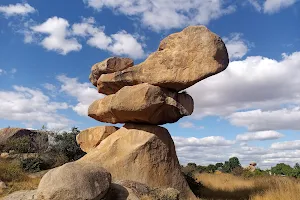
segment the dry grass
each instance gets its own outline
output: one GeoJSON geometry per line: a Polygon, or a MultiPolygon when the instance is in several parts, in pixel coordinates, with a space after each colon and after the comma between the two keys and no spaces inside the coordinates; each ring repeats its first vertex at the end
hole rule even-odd
{"type": "Polygon", "coordinates": [[[0,159],[0,180],[4,181],[7,184],[8,188],[3,190],[4,191],[0,191],[0,198],[19,190],[29,190],[36,189],[39,183],[41,178],[31,178],[24,172],[23,171],[19,165],[18,162],[14,161],[0,159]]]}
{"type": "Polygon", "coordinates": [[[200,191],[202,199],[211,200],[272,200],[300,200],[300,183],[295,179],[283,177],[259,177],[248,179],[243,178],[234,176],[229,174],[199,174],[195,176],[198,182],[202,184],[200,191]]]}

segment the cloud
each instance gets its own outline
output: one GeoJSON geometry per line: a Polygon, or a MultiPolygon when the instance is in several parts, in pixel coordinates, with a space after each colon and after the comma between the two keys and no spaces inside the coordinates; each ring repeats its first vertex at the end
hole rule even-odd
{"type": "Polygon", "coordinates": [[[292,5],[298,1],[296,0],[266,0],[264,4],[264,13],[272,14],[277,12],[282,9],[286,8],[292,5]]]}
{"type": "Polygon", "coordinates": [[[1,69],[0,70],[0,75],[7,73],[6,72],[5,70],[1,69]]]}
{"type": "Polygon", "coordinates": [[[176,147],[182,147],[193,146],[201,147],[224,146],[229,146],[235,143],[235,141],[226,140],[224,137],[218,136],[209,136],[211,137],[198,138],[192,137],[188,138],[178,137],[173,137],[173,139],[176,145],[176,147]]]}
{"type": "Polygon", "coordinates": [[[180,122],[179,125],[181,128],[191,128],[200,129],[204,129],[204,126],[197,126],[193,123],[188,121],[183,121],[185,122],[180,122]]]}
{"type": "Polygon", "coordinates": [[[261,12],[262,8],[262,7],[258,1],[259,0],[248,0],[251,5],[259,12],[261,12]]]}
{"type": "Polygon", "coordinates": [[[52,92],[56,90],[56,86],[52,84],[48,83],[44,83],[46,84],[43,84],[43,87],[48,90],[52,92]]]}
{"type": "Polygon", "coordinates": [[[0,6],[0,13],[2,13],[6,16],[8,17],[20,15],[22,16],[27,15],[30,13],[32,13],[36,12],[36,9],[31,6],[27,3],[22,3],[24,4],[18,3],[14,5],[12,4],[10,4],[6,6],[0,6]]]}
{"type": "Polygon", "coordinates": [[[236,140],[239,141],[244,141],[263,140],[271,140],[278,139],[284,136],[284,135],[278,132],[274,131],[260,131],[258,132],[251,132],[242,134],[238,134],[236,137],[236,140]]]}
{"type": "Polygon", "coordinates": [[[228,52],[230,60],[239,59],[245,56],[249,50],[248,42],[242,39],[242,34],[240,33],[232,33],[228,39],[228,37],[224,37],[223,39],[226,45],[228,52]]]}
{"type": "Polygon", "coordinates": [[[137,38],[123,30],[109,36],[104,33],[104,27],[102,26],[97,27],[94,18],[83,18],[81,23],[73,24],[72,29],[74,35],[83,37],[88,38],[87,44],[93,47],[109,51],[115,55],[127,55],[132,58],[136,59],[145,57],[145,55],[142,44],[138,42],[137,38]]]}
{"type": "Polygon", "coordinates": [[[299,125],[300,117],[300,107],[296,107],[291,109],[286,108],[277,110],[269,111],[255,110],[243,112],[237,112],[232,114],[228,117],[231,123],[232,124],[236,126],[242,126],[246,127],[251,131],[267,130],[271,128],[271,129],[278,130],[300,130],[300,123],[299,125]]]}
{"type": "Polygon", "coordinates": [[[133,16],[139,18],[142,24],[151,28],[157,31],[169,29],[174,28],[181,28],[188,25],[197,24],[208,24],[211,20],[216,19],[224,15],[231,13],[235,11],[235,7],[231,5],[225,5],[224,1],[220,0],[206,1],[200,1],[188,0],[184,1],[180,0],[154,0],[150,2],[146,0],[129,0],[125,2],[120,0],[111,1],[109,0],[84,0],[84,1],[88,7],[91,7],[98,11],[104,8],[109,8],[118,13],[121,13],[128,16],[133,16]]]}
{"type": "MultiPolygon", "coordinates": [[[[259,168],[265,169],[274,166],[278,163],[283,162],[292,166],[294,166],[296,162],[299,162],[300,152],[300,141],[292,141],[276,143],[272,144],[270,148],[254,146],[250,146],[246,143],[234,143],[234,141],[225,142],[226,145],[214,145],[213,140],[202,141],[199,145],[199,139],[201,142],[202,138],[182,138],[179,140],[174,137],[175,147],[176,145],[176,151],[181,164],[186,164],[190,162],[195,163],[199,165],[203,165],[214,164],[220,162],[228,161],[229,158],[234,156],[238,157],[243,167],[244,166],[248,166],[252,162],[256,162],[259,168]],[[208,141],[208,145],[204,145],[202,144],[208,141]]],[[[227,140],[223,138],[221,141],[227,140]]],[[[212,138],[212,136],[206,138],[212,138]]],[[[222,141],[220,144],[224,143],[222,141]]]]}
{"type": "Polygon", "coordinates": [[[295,140],[291,141],[287,141],[274,143],[271,145],[271,148],[279,150],[300,150],[300,140],[295,140]]]}
{"type": "Polygon", "coordinates": [[[0,69],[0,75],[11,75],[12,78],[17,71],[17,69],[15,68],[13,68],[8,71],[3,69],[0,69]]]}
{"type": "MultiPolygon", "coordinates": [[[[69,25],[68,21],[62,18],[54,17],[52,17],[43,23],[39,25],[31,27],[31,28],[34,32],[43,34],[47,34],[48,36],[43,39],[40,43],[44,48],[48,50],[55,51],[63,55],[65,55],[72,51],[80,51],[82,47],[82,45],[78,43],[77,39],[73,37],[69,37],[70,34],[68,29],[69,25]]],[[[26,42],[30,43],[32,41],[32,37],[33,36],[28,33],[27,37],[25,33],[25,44],[26,42]]]]}
{"type": "Polygon", "coordinates": [[[58,110],[64,110],[68,108],[68,105],[65,103],[51,101],[48,96],[44,95],[42,91],[20,86],[13,86],[13,91],[8,91],[0,90],[0,119],[21,121],[23,123],[28,124],[32,124],[38,126],[46,125],[50,129],[63,129],[68,127],[73,122],[64,116],[57,113],[58,110]]]}
{"type": "MultiPolygon", "coordinates": [[[[202,81],[187,89],[187,92],[193,97],[195,104],[195,109],[192,117],[199,118],[206,116],[228,116],[235,112],[245,110],[257,110],[258,108],[265,111],[272,110],[281,109],[283,105],[296,105],[300,103],[299,99],[300,93],[300,79],[298,78],[300,75],[300,52],[295,52],[290,55],[283,54],[283,58],[279,61],[260,56],[248,57],[244,60],[231,62],[225,71],[202,81]]],[[[275,130],[277,129],[269,126],[267,130],[275,130]]]]}
{"type": "Polygon", "coordinates": [[[180,127],[185,128],[193,128],[196,126],[192,123],[187,121],[185,122],[180,122],[179,125],[180,127]]]}
{"type": "Polygon", "coordinates": [[[103,97],[105,97],[101,94],[99,94],[97,90],[89,83],[80,83],[77,78],[70,78],[64,75],[60,75],[56,77],[62,84],[60,90],[61,91],[73,97],[75,97],[78,102],[79,103],[71,108],[77,113],[82,116],[87,116],[87,113],[89,105],[94,101],[103,97]]]}

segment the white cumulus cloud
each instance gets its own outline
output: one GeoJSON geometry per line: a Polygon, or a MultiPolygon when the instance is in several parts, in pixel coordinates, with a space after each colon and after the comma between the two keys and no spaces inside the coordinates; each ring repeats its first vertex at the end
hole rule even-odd
{"type": "Polygon", "coordinates": [[[27,14],[36,12],[36,9],[32,7],[32,6],[27,3],[19,3],[15,4],[10,4],[6,6],[2,5],[1,7],[0,5],[0,13],[2,13],[6,16],[8,17],[12,16],[21,15],[19,16],[25,15],[29,15],[27,14]]]}
{"type": "Polygon", "coordinates": [[[220,136],[208,136],[210,137],[198,138],[192,137],[188,138],[180,137],[173,137],[173,139],[176,145],[176,147],[182,147],[193,146],[204,147],[211,146],[209,147],[216,146],[229,146],[235,143],[235,141],[227,140],[224,137],[220,136]]]}
{"type": "Polygon", "coordinates": [[[68,108],[68,104],[61,102],[54,102],[40,90],[32,89],[26,87],[18,86],[13,86],[13,90],[11,91],[0,90],[0,119],[21,121],[19,122],[33,124],[40,127],[45,124],[49,129],[63,129],[69,127],[72,121],[64,116],[57,113],[58,110],[63,110],[68,108]]]}
{"type": "Polygon", "coordinates": [[[55,51],[63,55],[65,55],[72,51],[77,51],[81,50],[82,46],[82,45],[78,43],[77,39],[73,37],[69,37],[69,32],[68,27],[70,26],[67,20],[60,18],[56,17],[52,17],[43,23],[39,25],[31,27],[31,29],[35,32],[36,32],[48,35],[40,43],[45,49],[55,51]]]}
{"type": "Polygon", "coordinates": [[[94,101],[98,99],[103,98],[103,95],[98,93],[98,91],[89,83],[80,83],[77,78],[71,78],[64,75],[60,75],[56,77],[62,84],[60,90],[73,97],[75,97],[78,102],[78,104],[77,105],[72,107],[75,112],[82,116],[87,116],[87,113],[89,105],[94,101]]]}
{"type": "Polygon", "coordinates": [[[184,0],[154,0],[150,1],[146,0],[113,0],[115,1],[107,0],[83,0],[88,6],[93,8],[98,11],[101,11],[102,8],[109,8],[118,13],[121,13],[125,15],[130,16],[138,17],[143,25],[148,26],[157,31],[169,29],[174,28],[181,28],[188,25],[194,24],[208,24],[211,20],[216,19],[224,15],[231,13],[235,11],[235,6],[225,4],[225,1],[221,0],[204,1],[184,0]]]}
{"type": "Polygon", "coordinates": [[[247,127],[250,131],[254,131],[267,130],[271,128],[277,130],[291,129],[294,130],[300,130],[300,107],[296,107],[291,109],[286,108],[282,109],[269,111],[255,110],[242,112],[238,112],[231,114],[228,118],[233,125],[238,126],[242,126],[247,127]]]}
{"type": "Polygon", "coordinates": [[[226,45],[228,51],[229,57],[232,60],[239,59],[245,56],[249,50],[249,46],[247,41],[243,39],[242,38],[242,34],[240,33],[233,33],[229,36],[231,37],[224,37],[223,39],[226,45]]]}
{"type": "Polygon", "coordinates": [[[296,0],[266,0],[264,4],[264,12],[270,14],[275,13],[282,9],[286,8],[292,5],[298,1],[296,0]]]}
{"type": "Polygon", "coordinates": [[[295,140],[291,141],[287,141],[274,143],[271,145],[271,148],[279,150],[300,150],[300,140],[295,140]]]}
{"type": "MultiPolygon", "coordinates": [[[[295,52],[289,55],[284,54],[282,59],[279,61],[260,56],[248,57],[244,60],[231,62],[228,67],[224,72],[208,78],[187,89],[188,93],[193,97],[195,104],[195,110],[193,114],[194,117],[198,118],[206,116],[228,116],[235,112],[243,110],[255,110],[260,109],[265,111],[272,110],[281,109],[283,105],[299,105],[300,87],[300,79],[298,78],[300,75],[300,52],[295,52]]],[[[269,127],[268,130],[276,130],[275,128],[269,127]]]]}
{"type": "Polygon", "coordinates": [[[263,140],[271,140],[278,139],[284,136],[284,135],[278,132],[274,131],[259,131],[257,132],[251,132],[242,134],[238,134],[236,137],[236,140],[240,141],[244,141],[263,140]]]}
{"type": "Polygon", "coordinates": [[[79,36],[88,38],[87,43],[90,46],[104,50],[110,51],[112,54],[120,56],[122,55],[126,55],[134,59],[143,58],[145,55],[142,44],[138,40],[136,37],[130,34],[123,30],[111,35],[106,35],[104,31],[104,27],[102,26],[96,27],[96,21],[92,18],[83,18],[82,23],[77,23],[72,25],[73,34],[79,36]]]}

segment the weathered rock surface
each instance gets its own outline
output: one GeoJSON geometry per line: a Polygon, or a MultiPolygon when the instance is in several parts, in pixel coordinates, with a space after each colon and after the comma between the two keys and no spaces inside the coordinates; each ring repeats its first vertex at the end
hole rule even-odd
{"type": "Polygon", "coordinates": [[[35,193],[36,195],[36,190],[20,190],[22,191],[18,191],[13,193],[9,195],[4,197],[3,200],[36,200],[35,193]]]}
{"type": "Polygon", "coordinates": [[[102,168],[91,163],[81,164],[76,162],[72,162],[51,170],[44,175],[38,187],[36,195],[37,199],[50,200],[97,200],[103,198],[107,193],[109,189],[111,182],[111,176],[109,172],[102,168]]]}
{"type": "Polygon", "coordinates": [[[122,58],[116,57],[112,57],[107,59],[92,66],[91,73],[89,77],[90,80],[94,86],[97,86],[97,81],[102,74],[112,73],[115,72],[120,71],[133,66],[134,64],[133,60],[129,58],[122,58]]]}
{"type": "Polygon", "coordinates": [[[80,147],[84,152],[88,152],[90,151],[100,144],[100,142],[110,135],[111,134],[118,130],[118,128],[113,126],[100,126],[96,127],[92,127],[82,131],[77,135],[76,140],[80,147]]]}
{"type": "Polygon", "coordinates": [[[102,99],[96,101],[91,104],[88,111],[89,116],[101,122],[114,123],[123,123],[130,122],[152,124],[156,125],[175,122],[184,116],[190,115],[192,114],[194,105],[192,97],[185,93],[172,92],[166,89],[151,85],[147,83],[137,85],[124,87],[115,94],[107,96],[102,99]]]}
{"type": "Polygon", "coordinates": [[[178,200],[179,198],[179,194],[180,194],[178,190],[171,188],[152,188],[144,184],[138,182],[126,180],[124,181],[117,181],[114,183],[112,183],[109,194],[106,197],[106,199],[113,200],[139,200],[143,199],[152,200],[178,200]]]}
{"type": "Polygon", "coordinates": [[[180,199],[184,200],[195,199],[194,195],[190,189],[182,173],[181,172],[173,141],[168,131],[164,128],[158,126],[148,125],[126,124],[124,126],[101,142],[97,147],[79,160],[76,162],[83,163],[88,163],[92,162],[101,167],[105,168],[111,173],[113,180],[129,180],[143,183],[154,188],[174,188],[180,192],[180,199]]]}
{"type": "Polygon", "coordinates": [[[153,53],[143,62],[138,65],[128,68],[128,69],[108,74],[104,74],[98,79],[97,83],[98,91],[104,94],[113,94],[125,86],[135,85],[141,83],[148,83],[177,91],[183,90],[208,77],[216,74],[226,69],[229,63],[228,53],[224,43],[220,37],[213,33],[204,26],[190,26],[180,32],[172,34],[162,40],[157,51],[153,53]]]}

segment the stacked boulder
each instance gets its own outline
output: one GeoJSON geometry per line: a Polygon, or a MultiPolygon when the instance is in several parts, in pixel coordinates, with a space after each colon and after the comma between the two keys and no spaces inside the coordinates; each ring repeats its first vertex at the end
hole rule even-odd
{"type": "MultiPolygon", "coordinates": [[[[99,93],[108,95],[102,99],[96,100],[89,106],[88,115],[98,121],[115,124],[120,123],[126,123],[123,127],[119,128],[111,126],[94,127],[83,131],[77,136],[77,142],[87,154],[76,162],[78,174],[81,168],[84,172],[85,166],[91,166],[93,174],[90,178],[98,187],[97,191],[106,191],[102,193],[96,193],[90,197],[86,192],[84,199],[92,199],[103,198],[110,187],[106,185],[99,187],[100,182],[92,178],[97,175],[97,168],[102,171],[99,176],[105,177],[110,184],[110,177],[107,172],[111,173],[111,178],[114,183],[125,180],[147,185],[152,188],[172,188],[179,191],[179,199],[196,199],[182,174],[172,138],[167,129],[159,126],[168,123],[173,123],[185,116],[192,115],[194,104],[192,97],[186,93],[181,91],[208,77],[225,70],[229,62],[227,50],[221,38],[203,26],[190,26],[180,32],[172,34],[161,41],[157,51],[153,53],[143,62],[135,66],[130,58],[112,57],[94,65],[91,70],[90,79],[93,85],[97,86],[99,93]]],[[[58,173],[51,172],[42,179],[37,193],[47,200],[44,189],[51,186],[51,180],[59,180],[51,177],[58,173]]],[[[63,169],[70,177],[68,181],[72,181],[69,170],[63,169]]],[[[64,191],[53,190],[54,195],[64,191]]],[[[76,194],[80,193],[80,187],[77,187],[76,194]]],[[[84,191],[90,191],[86,187],[84,191]]],[[[61,171],[60,175],[66,174],[61,171]]],[[[90,176],[85,175],[82,179],[90,176]]]]}

